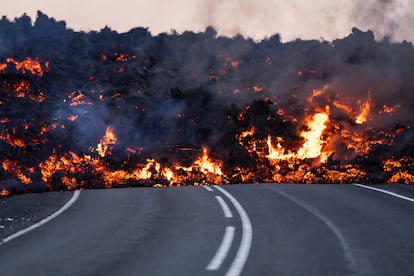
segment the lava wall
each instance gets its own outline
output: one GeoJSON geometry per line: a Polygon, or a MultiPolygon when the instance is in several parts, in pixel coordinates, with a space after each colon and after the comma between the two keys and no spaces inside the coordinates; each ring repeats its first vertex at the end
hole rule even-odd
{"type": "Polygon", "coordinates": [[[34,24],[26,15],[11,21],[5,18],[0,21],[0,191],[3,196],[20,192],[71,189],[82,187],[105,188],[125,186],[183,185],[260,182],[345,183],[413,182],[413,132],[411,128],[414,116],[414,48],[410,42],[394,43],[387,40],[376,41],[372,32],[353,29],[349,36],[332,41],[300,40],[282,43],[278,34],[258,42],[241,36],[219,37],[211,26],[202,33],[189,32],[152,35],[144,28],[136,28],[121,34],[105,28],[98,32],[75,32],[67,28],[65,22],[57,21],[39,12],[34,24]]]}

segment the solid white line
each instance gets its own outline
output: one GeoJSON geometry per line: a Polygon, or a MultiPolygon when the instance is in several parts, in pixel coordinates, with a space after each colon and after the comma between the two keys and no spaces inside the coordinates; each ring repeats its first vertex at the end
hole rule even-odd
{"type": "Polygon", "coordinates": [[[279,190],[268,186],[264,186],[268,189],[279,194],[280,195],[288,199],[312,214],[319,219],[331,230],[338,240],[343,251],[346,260],[347,260],[349,267],[352,271],[356,271],[356,262],[351,250],[340,230],[336,227],[334,223],[329,220],[325,215],[316,209],[283,192],[279,190]]]}
{"type": "Polygon", "coordinates": [[[68,209],[78,198],[80,193],[80,190],[75,190],[73,194],[71,199],[63,206],[58,210],[51,215],[36,223],[27,228],[21,230],[3,239],[0,243],[0,245],[4,244],[27,233],[45,224],[58,216],[68,209]]]}
{"type": "Polygon", "coordinates": [[[205,185],[201,186],[204,187],[207,191],[212,192],[213,192],[213,189],[205,185]]]}
{"type": "Polygon", "coordinates": [[[233,217],[232,213],[230,209],[224,200],[221,196],[215,196],[215,197],[219,203],[219,204],[221,207],[223,211],[225,217],[227,218],[231,218],[233,217]]]}
{"type": "Polygon", "coordinates": [[[252,238],[253,234],[252,226],[249,218],[246,212],[240,203],[228,192],[224,189],[218,186],[214,187],[224,194],[232,203],[236,209],[241,219],[242,227],[242,235],[240,245],[234,260],[229,269],[225,275],[228,276],[236,276],[240,275],[247,260],[252,242],[252,238]]]}
{"type": "Polygon", "coordinates": [[[225,229],[225,233],[221,244],[215,255],[206,268],[206,270],[212,271],[214,270],[218,270],[222,264],[227,255],[232,243],[234,236],[235,231],[235,227],[231,226],[227,226],[225,229]]]}
{"type": "Polygon", "coordinates": [[[389,191],[377,188],[372,187],[359,184],[354,184],[352,185],[357,186],[363,188],[372,190],[386,194],[399,198],[405,200],[409,201],[414,203],[414,199],[394,193],[389,191]]]}

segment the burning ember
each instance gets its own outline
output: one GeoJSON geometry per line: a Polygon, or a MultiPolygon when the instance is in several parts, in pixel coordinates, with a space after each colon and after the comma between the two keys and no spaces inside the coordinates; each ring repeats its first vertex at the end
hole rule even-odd
{"type": "Polygon", "coordinates": [[[301,41],[282,43],[277,35],[257,43],[247,39],[218,37],[211,27],[203,33],[164,34],[154,37],[145,29],[138,28],[122,35],[105,28],[99,32],[79,33],[65,28],[65,24],[39,13],[35,25],[26,15],[12,23],[5,19],[0,20],[0,35],[3,47],[0,56],[0,196],[29,191],[68,190],[79,188],[106,188],[128,186],[162,186],[260,182],[315,183],[414,183],[414,164],[412,91],[414,87],[411,62],[414,58],[414,47],[409,43],[376,42],[371,32],[354,31],[348,37],[331,42],[301,41]],[[51,41],[44,33],[49,33],[55,37],[51,41]]]}

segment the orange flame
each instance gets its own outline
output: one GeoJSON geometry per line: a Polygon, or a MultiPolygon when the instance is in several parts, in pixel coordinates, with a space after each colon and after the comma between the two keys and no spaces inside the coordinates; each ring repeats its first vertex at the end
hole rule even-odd
{"type": "MultiPolygon", "coordinates": [[[[10,57],[8,57],[5,63],[0,64],[0,71],[4,71],[7,68],[8,64],[13,64],[16,70],[24,74],[28,73],[29,72],[33,75],[38,75],[36,76],[42,77],[44,73],[41,63],[36,59],[27,58],[22,61],[18,61],[10,57]]],[[[49,62],[46,62],[44,66],[47,70],[49,66],[49,62]]]]}
{"type": "Polygon", "coordinates": [[[208,155],[208,150],[205,146],[202,149],[202,156],[198,159],[194,161],[193,165],[198,166],[201,172],[209,172],[220,176],[223,175],[222,171],[221,164],[216,162],[213,162],[208,155]]]}
{"type": "MultiPolygon", "coordinates": [[[[267,142],[269,154],[265,156],[270,160],[275,161],[293,159],[300,159],[315,158],[320,157],[322,153],[322,148],[325,142],[321,139],[323,132],[327,127],[326,125],[329,121],[329,108],[326,108],[326,112],[320,112],[306,118],[305,121],[307,125],[308,129],[303,131],[300,135],[304,138],[304,142],[301,148],[295,153],[285,150],[281,144],[284,140],[278,136],[276,146],[273,147],[272,140],[269,134],[267,142]]],[[[322,159],[321,162],[325,162],[322,159]]]]}
{"type": "MultiPolygon", "coordinates": [[[[85,95],[80,90],[76,90],[76,91],[71,92],[68,97],[71,101],[69,105],[71,106],[86,105],[93,105],[93,103],[91,101],[87,100],[86,99],[85,95]]],[[[65,101],[66,103],[66,100],[65,101]]]]}
{"type": "Polygon", "coordinates": [[[302,147],[298,150],[297,157],[300,159],[311,158],[315,158],[320,156],[323,145],[323,141],[321,140],[322,132],[326,129],[326,125],[329,120],[328,112],[324,113],[325,112],[321,112],[313,115],[308,123],[309,131],[303,131],[300,135],[306,140],[302,147]]]}
{"type": "Polygon", "coordinates": [[[0,197],[1,196],[5,197],[9,195],[9,191],[4,188],[3,188],[0,193],[0,197]]]}
{"type": "MultiPolygon", "coordinates": [[[[23,168],[16,162],[18,161],[5,160],[2,162],[2,166],[5,172],[11,173],[15,174],[20,181],[25,184],[28,184],[32,182],[32,180],[27,176],[23,173],[23,168]]],[[[31,168],[27,170],[30,172],[34,172],[34,168],[31,168]]]]}
{"type": "Polygon", "coordinates": [[[367,120],[368,115],[370,111],[370,102],[368,101],[366,102],[364,102],[361,107],[361,110],[360,114],[356,117],[355,122],[358,124],[364,124],[367,120]]]}
{"type": "Polygon", "coordinates": [[[114,133],[112,128],[108,126],[105,134],[100,141],[100,142],[97,146],[96,150],[98,154],[102,157],[106,156],[108,153],[109,155],[111,154],[111,150],[110,146],[113,145],[115,145],[117,141],[117,138],[115,134],[114,133]]]}

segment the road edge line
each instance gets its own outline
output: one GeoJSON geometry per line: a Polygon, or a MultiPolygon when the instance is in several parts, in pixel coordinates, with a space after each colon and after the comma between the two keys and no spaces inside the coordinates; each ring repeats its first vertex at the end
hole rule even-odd
{"type": "Polygon", "coordinates": [[[236,276],[240,275],[243,269],[248,257],[252,242],[253,231],[251,222],[246,212],[240,203],[227,191],[223,188],[215,185],[215,188],[225,195],[229,199],[236,209],[241,219],[242,227],[242,235],[240,244],[238,250],[234,259],[229,269],[225,275],[228,276],[236,276]]]}
{"type": "Polygon", "coordinates": [[[368,186],[359,184],[351,184],[358,187],[367,189],[379,192],[392,196],[405,200],[409,201],[414,203],[414,199],[412,198],[407,197],[402,195],[400,195],[396,193],[381,189],[368,186]]]}
{"type": "Polygon", "coordinates": [[[29,232],[45,224],[55,218],[61,214],[73,205],[79,197],[80,193],[80,190],[75,190],[70,200],[66,202],[64,206],[63,206],[59,209],[49,216],[34,224],[11,235],[5,238],[0,241],[0,246],[29,232]]]}
{"type": "Polygon", "coordinates": [[[338,241],[343,252],[345,257],[345,259],[348,263],[349,268],[353,274],[357,269],[357,263],[355,258],[352,253],[352,251],[347,242],[344,236],[340,230],[330,219],[317,209],[284,192],[277,189],[271,186],[265,186],[265,188],[276,193],[285,198],[296,204],[303,209],[311,214],[322,222],[334,235],[338,241]]]}

